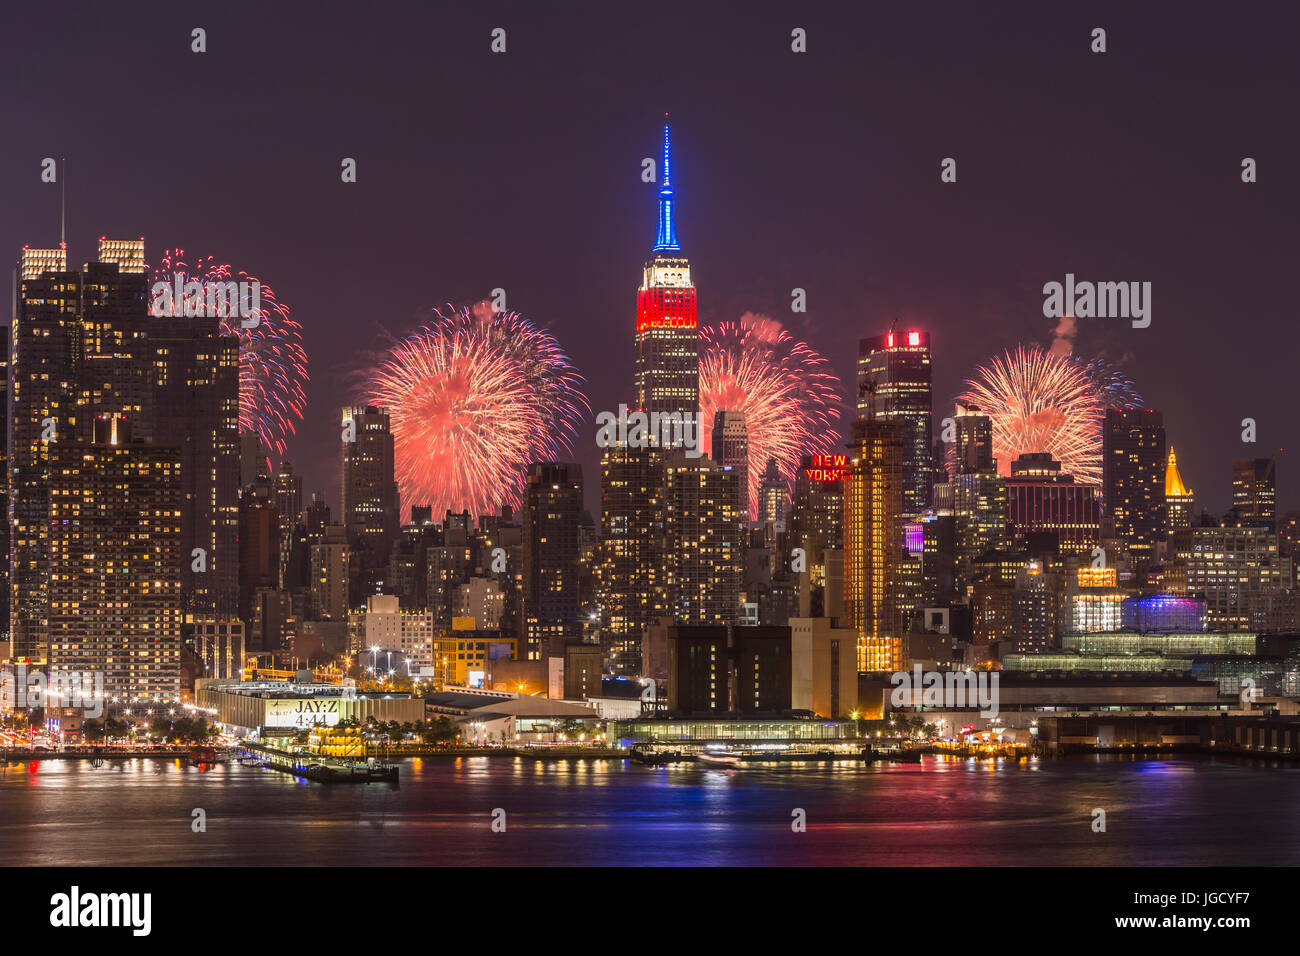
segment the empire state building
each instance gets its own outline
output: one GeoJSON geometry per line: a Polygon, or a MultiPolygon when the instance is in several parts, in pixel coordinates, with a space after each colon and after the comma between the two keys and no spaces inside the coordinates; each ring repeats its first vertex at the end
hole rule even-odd
{"type": "Polygon", "coordinates": [[[699,349],[696,290],[692,282],[689,262],[682,254],[675,230],[669,126],[665,122],[657,238],[652,251],[653,256],[644,267],[643,280],[637,295],[637,309],[635,386],[637,407],[646,412],[699,414],[699,349]]]}

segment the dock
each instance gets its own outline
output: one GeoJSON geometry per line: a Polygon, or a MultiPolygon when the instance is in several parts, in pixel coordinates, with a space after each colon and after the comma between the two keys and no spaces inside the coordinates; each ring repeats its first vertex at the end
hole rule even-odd
{"type": "Polygon", "coordinates": [[[290,753],[256,744],[244,742],[234,748],[242,763],[254,763],[266,769],[289,774],[304,779],[321,783],[398,783],[398,767],[373,764],[366,762],[341,760],[304,753],[290,753]]]}

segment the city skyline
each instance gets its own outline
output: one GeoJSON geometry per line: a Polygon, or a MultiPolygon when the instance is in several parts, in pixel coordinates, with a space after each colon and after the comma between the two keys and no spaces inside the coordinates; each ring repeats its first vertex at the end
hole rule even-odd
{"type": "MultiPolygon", "coordinates": [[[[759,123],[753,96],[735,97],[738,112],[707,117],[688,90],[718,87],[732,49],[724,43],[714,64],[683,66],[651,89],[632,81],[616,103],[578,80],[597,105],[580,117],[554,107],[533,115],[506,108],[498,138],[509,147],[468,169],[451,151],[422,151],[362,120],[359,145],[329,144],[294,154],[320,175],[301,183],[285,181],[271,156],[265,174],[211,156],[123,170],[113,143],[79,144],[61,131],[35,153],[66,157],[69,262],[90,260],[95,236],[145,236],[150,262],[172,247],[210,249],[267,277],[303,325],[311,378],[305,419],[284,457],[338,508],[335,463],[337,397],[356,368],[351,355],[378,347],[380,326],[399,334],[441,302],[469,303],[504,287],[508,306],[552,331],[585,376],[593,410],[631,399],[629,268],[644,259],[656,226],[655,185],[640,182],[640,159],[656,156],[656,121],[668,110],[674,126],[678,235],[699,280],[701,325],[734,320],[751,311],[769,315],[832,360],[841,382],[852,383],[858,339],[884,333],[893,321],[928,332],[934,342],[935,417],[981,361],[1022,341],[1052,345],[1056,323],[1042,315],[1042,284],[1066,274],[1152,281],[1155,320],[1143,330],[1115,320],[1079,320],[1074,348],[1084,357],[1105,354],[1138,384],[1147,406],[1161,411],[1198,505],[1220,513],[1231,503],[1231,459],[1268,456],[1288,443],[1283,392],[1285,352],[1257,346],[1284,332],[1280,254],[1295,186],[1269,174],[1269,157],[1287,154],[1293,136],[1245,98],[1231,114],[1204,118],[1261,163],[1259,183],[1241,183],[1238,157],[1223,152],[1219,168],[1179,160],[1178,147],[1197,138],[1176,117],[1141,114],[1106,98],[1108,76],[1089,77],[1088,88],[1113,116],[1153,122],[1141,143],[1113,118],[1105,129],[1119,149],[1081,144],[1077,154],[1024,159],[1026,133],[1006,127],[1020,93],[1003,101],[992,131],[955,120],[965,93],[913,74],[909,89],[950,132],[909,136],[904,104],[873,103],[864,129],[829,123],[817,103],[807,116],[780,107],[803,81],[784,73],[759,123]],[[1004,206],[1018,228],[996,230],[990,217],[1014,172],[1079,221],[1057,231],[1022,206],[1004,206]],[[1222,185],[1197,191],[1204,218],[1234,223],[1229,235],[1188,238],[1176,199],[1210,175],[1222,185]],[[287,244],[240,228],[239,216],[280,218],[314,225],[287,244]],[[183,197],[236,214],[231,222],[160,214],[183,197]],[[1147,209],[1138,250],[1131,230],[1108,229],[1121,207],[1147,209]],[[1098,168],[1123,176],[1118,201],[1098,191],[1098,168]],[[440,159],[429,170],[391,168],[397,153],[440,159]],[[358,183],[338,182],[338,162],[357,157],[358,183]],[[957,183],[940,182],[940,159],[957,158],[957,183]],[[1244,417],[1258,421],[1258,444],[1239,441],[1244,417]],[[1210,256],[1223,268],[1197,268],[1190,285],[1185,264],[1210,256]],[[808,312],[789,311],[793,288],[807,291],[808,312]],[[386,277],[379,296],[364,275],[383,266],[386,277]],[[110,169],[117,187],[109,194],[95,186],[110,169]],[[845,176],[845,154],[867,158],[845,176]],[[431,235],[421,210],[438,210],[431,235]],[[1232,381],[1229,403],[1214,381],[1232,381]],[[572,268],[547,263],[546,247],[572,268]],[[975,240],[977,222],[997,236],[975,240]],[[825,179],[840,184],[833,205],[825,179]]],[[[48,185],[19,191],[3,232],[8,248],[57,245],[59,189],[48,185]]],[[[811,19],[807,72],[822,79],[848,69],[831,56],[844,41],[811,19]]],[[[1077,72],[1090,69],[1089,51],[1055,40],[1051,15],[1026,19],[1077,72]]],[[[1051,76],[1067,112],[1050,126],[1088,115],[1071,76],[1051,76]]],[[[506,64],[540,55],[529,39],[540,26],[525,16],[512,36],[506,64]]],[[[593,424],[585,421],[571,457],[589,474],[599,473],[593,424]]],[[[956,52],[961,14],[946,19],[929,38],[933,49],[956,52]]],[[[1277,468],[1280,500],[1296,501],[1300,477],[1283,452],[1277,468]]],[[[1144,14],[1128,13],[1109,29],[1155,42],[1144,14]]],[[[1116,48],[1127,86],[1162,82],[1116,48]]],[[[21,166],[13,155],[0,159],[0,174],[36,181],[40,156],[21,166]]],[[[1193,31],[1162,56],[1191,56],[1210,39],[1193,31]]],[[[774,29],[782,17],[765,10],[738,28],[749,34],[774,29]]],[[[962,49],[953,69],[975,69],[998,52],[962,49]]],[[[496,114],[487,105],[457,128],[485,132],[496,114]]],[[[1019,47],[1018,68],[1029,72],[1042,54],[1019,47]]],[[[52,108],[33,111],[33,140],[38,141],[52,108]]],[[[903,14],[884,14],[902,35],[918,27],[903,14]]],[[[33,95],[57,99],[76,72],[33,95]]],[[[288,132],[314,115],[284,110],[288,132]]],[[[289,29],[272,15],[269,32],[289,29]]],[[[460,22],[468,45],[476,33],[460,22]]]]}

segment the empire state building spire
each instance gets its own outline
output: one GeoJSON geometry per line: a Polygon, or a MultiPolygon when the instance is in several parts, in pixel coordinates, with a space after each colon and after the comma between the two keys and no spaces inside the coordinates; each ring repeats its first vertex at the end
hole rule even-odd
{"type": "Polygon", "coordinates": [[[679,252],[680,248],[675,232],[675,226],[673,216],[673,191],[671,179],[671,160],[670,129],[665,113],[664,137],[663,146],[662,185],[659,191],[659,207],[658,230],[653,252],[679,252]]]}

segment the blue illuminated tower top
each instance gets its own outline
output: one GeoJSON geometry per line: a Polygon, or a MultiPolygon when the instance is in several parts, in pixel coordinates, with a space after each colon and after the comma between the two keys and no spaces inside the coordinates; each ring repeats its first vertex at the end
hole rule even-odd
{"type": "MultiPolygon", "coordinates": [[[[659,193],[659,215],[657,239],[653,248],[653,252],[679,252],[681,248],[676,237],[673,216],[673,191],[671,183],[671,170],[669,125],[665,121],[664,130],[662,184],[659,193]]],[[[667,122],[667,113],[664,118],[667,122]]]]}

